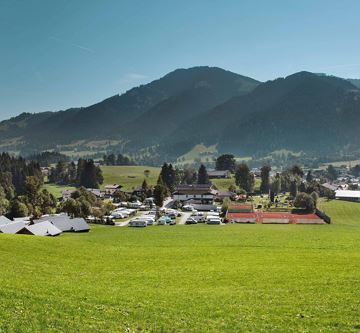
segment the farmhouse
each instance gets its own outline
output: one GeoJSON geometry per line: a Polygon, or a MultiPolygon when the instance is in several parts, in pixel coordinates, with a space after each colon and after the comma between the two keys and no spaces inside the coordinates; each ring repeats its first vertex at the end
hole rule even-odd
{"type": "Polygon", "coordinates": [[[335,193],[335,198],[341,200],[357,202],[360,202],[360,191],[344,190],[337,190],[335,193]]]}
{"type": "Polygon", "coordinates": [[[209,179],[226,179],[231,177],[231,174],[229,170],[210,170],[212,171],[208,171],[208,175],[209,179]]]}
{"type": "Polygon", "coordinates": [[[213,189],[211,184],[196,184],[194,185],[178,185],[172,195],[173,196],[173,200],[178,201],[184,202],[191,201],[204,204],[211,204],[213,201],[216,194],[216,191],[213,189]]]}
{"type": "Polygon", "coordinates": [[[235,193],[231,191],[221,191],[217,190],[216,193],[214,200],[221,201],[226,198],[234,198],[236,197],[236,193],[235,193]]]}
{"type": "Polygon", "coordinates": [[[105,188],[105,195],[108,196],[112,196],[116,191],[121,189],[123,187],[120,185],[116,184],[112,184],[110,185],[106,185],[105,188]]]}
{"type": "Polygon", "coordinates": [[[76,190],[70,189],[66,189],[62,191],[62,200],[65,201],[69,199],[76,190]]]}
{"type": "Polygon", "coordinates": [[[48,221],[44,221],[39,223],[27,226],[26,228],[32,235],[41,236],[55,236],[59,235],[63,232],[48,221]]]}
{"type": "Polygon", "coordinates": [[[103,198],[104,196],[104,191],[103,193],[100,189],[92,188],[87,188],[86,190],[90,193],[94,194],[95,196],[99,198],[103,198]]]}
{"type": "Polygon", "coordinates": [[[34,223],[35,224],[36,224],[47,221],[51,222],[53,225],[63,232],[72,231],[72,226],[70,220],[70,219],[66,214],[62,214],[60,215],[52,215],[44,216],[39,219],[33,221],[34,223]]]}
{"type": "Polygon", "coordinates": [[[91,229],[85,220],[86,219],[80,218],[73,218],[75,219],[70,219],[71,227],[72,225],[72,230],[76,232],[87,232],[91,229]]]}
{"type": "Polygon", "coordinates": [[[67,232],[71,231],[76,232],[81,232],[85,231],[86,232],[90,230],[89,226],[86,221],[82,218],[76,218],[70,219],[68,215],[64,214],[61,214],[57,215],[46,215],[40,218],[41,219],[34,220],[34,224],[38,224],[44,222],[49,222],[62,232],[67,232]]]}
{"type": "Polygon", "coordinates": [[[24,222],[11,222],[11,223],[0,225],[0,233],[11,234],[19,234],[17,233],[26,234],[30,234],[27,230],[26,226],[24,222]]]}

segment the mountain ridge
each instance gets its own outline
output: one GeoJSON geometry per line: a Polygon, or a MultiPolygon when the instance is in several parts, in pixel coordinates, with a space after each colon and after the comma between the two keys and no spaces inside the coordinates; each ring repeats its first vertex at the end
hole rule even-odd
{"type": "Polygon", "coordinates": [[[334,149],[360,149],[359,131],[360,99],[359,88],[350,80],[303,71],[284,77],[262,83],[254,79],[215,67],[199,66],[186,69],[177,69],[148,84],[133,88],[121,95],[115,95],[88,107],[71,109],[54,112],[49,111],[35,114],[24,113],[4,121],[0,122],[0,144],[3,150],[31,152],[52,149],[81,142],[85,145],[96,140],[104,142],[102,150],[134,154],[151,149],[150,155],[175,159],[197,144],[217,145],[220,152],[232,152],[236,154],[246,154],[267,153],[272,150],[287,148],[319,153],[334,149]],[[306,138],[311,137],[316,138],[314,142],[303,138],[302,134],[306,138]],[[106,146],[107,140],[113,144],[106,146]]]}

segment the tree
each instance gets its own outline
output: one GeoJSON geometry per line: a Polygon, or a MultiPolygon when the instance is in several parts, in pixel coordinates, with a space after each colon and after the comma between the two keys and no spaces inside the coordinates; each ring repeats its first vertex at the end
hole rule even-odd
{"type": "Polygon", "coordinates": [[[297,165],[294,165],[290,170],[291,173],[295,176],[303,177],[304,175],[304,173],[301,167],[297,165]]]}
{"type": "Polygon", "coordinates": [[[203,164],[201,164],[198,171],[198,184],[209,184],[209,177],[206,168],[203,164]]]}
{"type": "Polygon", "coordinates": [[[230,204],[231,204],[231,200],[228,198],[224,198],[222,204],[221,210],[224,215],[225,215],[227,211],[230,204]]]}
{"type": "Polygon", "coordinates": [[[62,211],[66,213],[72,217],[75,217],[80,216],[80,212],[81,210],[79,205],[77,201],[73,198],[69,198],[63,203],[62,207],[62,211]]]}
{"type": "Polygon", "coordinates": [[[235,181],[236,185],[243,189],[247,192],[252,192],[255,183],[255,179],[253,174],[251,173],[249,168],[246,164],[242,163],[243,164],[239,164],[236,168],[235,175],[235,181]]]}
{"type": "Polygon", "coordinates": [[[28,216],[29,212],[27,205],[21,202],[17,199],[16,199],[12,202],[11,206],[10,213],[12,217],[24,217],[28,216]]]}
{"type": "Polygon", "coordinates": [[[260,189],[261,193],[268,193],[270,188],[270,175],[271,167],[267,165],[266,165],[261,168],[261,182],[260,189]]]}
{"type": "Polygon", "coordinates": [[[309,194],[300,192],[302,193],[297,194],[297,195],[294,202],[294,206],[298,208],[304,209],[307,212],[313,212],[315,208],[314,201],[312,197],[309,194]]]}
{"type": "Polygon", "coordinates": [[[10,203],[8,199],[7,200],[5,192],[3,188],[3,187],[0,186],[0,215],[4,215],[8,213],[10,207],[10,203]]]}
{"type": "Polygon", "coordinates": [[[337,179],[338,174],[336,170],[333,165],[329,165],[327,168],[327,178],[332,181],[337,179]]]}
{"type": "Polygon", "coordinates": [[[195,184],[197,181],[197,172],[193,169],[189,168],[185,168],[183,171],[184,175],[183,176],[182,182],[186,184],[195,184]]]}
{"type": "Polygon", "coordinates": [[[230,192],[236,193],[236,186],[233,184],[231,184],[228,189],[230,192]]]}
{"type": "Polygon", "coordinates": [[[160,183],[155,186],[153,195],[154,197],[154,201],[157,207],[162,207],[164,200],[165,199],[167,195],[167,191],[166,187],[162,184],[160,183]]]}
{"type": "Polygon", "coordinates": [[[306,179],[307,183],[310,183],[313,179],[313,177],[310,169],[307,174],[306,179]]]}
{"type": "Polygon", "coordinates": [[[351,167],[351,172],[353,176],[358,177],[360,176],[360,164],[355,165],[352,169],[351,167]]]}
{"type": "Polygon", "coordinates": [[[173,192],[175,189],[175,182],[176,176],[175,171],[172,165],[173,164],[170,164],[164,163],[161,169],[159,177],[162,179],[163,184],[167,187],[170,192],[173,192]]]}
{"type": "Polygon", "coordinates": [[[316,192],[312,192],[310,195],[313,200],[314,204],[315,209],[317,206],[318,201],[319,197],[318,193],[316,192]]]}
{"type": "Polygon", "coordinates": [[[273,194],[275,195],[279,194],[281,190],[281,176],[278,174],[276,174],[272,181],[270,186],[271,192],[275,193],[273,194]]]}
{"type": "Polygon", "coordinates": [[[29,199],[30,203],[34,205],[36,200],[37,194],[40,189],[42,184],[40,183],[36,177],[32,176],[27,176],[25,182],[25,192],[29,199]]]}
{"type": "Polygon", "coordinates": [[[233,172],[235,171],[236,161],[233,154],[223,154],[216,159],[216,163],[215,166],[216,170],[230,170],[228,171],[233,172]]]}
{"type": "Polygon", "coordinates": [[[99,186],[103,181],[103,179],[102,172],[100,168],[95,166],[95,164],[93,160],[86,160],[82,166],[82,170],[80,174],[80,183],[79,185],[84,187],[87,188],[98,188],[99,186]]]}
{"type": "Polygon", "coordinates": [[[297,195],[298,188],[297,183],[295,179],[293,179],[290,184],[290,194],[294,199],[297,195]]]}

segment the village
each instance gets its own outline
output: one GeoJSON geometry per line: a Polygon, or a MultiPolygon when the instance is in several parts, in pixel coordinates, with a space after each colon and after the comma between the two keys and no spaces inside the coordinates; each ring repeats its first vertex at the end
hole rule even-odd
{"type": "MultiPolygon", "coordinates": [[[[182,183],[166,185],[167,177],[163,171],[175,174],[171,164],[164,164],[159,176],[160,185],[153,187],[148,186],[145,179],[141,186],[126,191],[121,184],[107,184],[102,188],[83,188],[82,191],[109,207],[106,214],[100,216],[96,214],[82,215],[68,211],[59,211],[37,217],[32,216],[8,218],[3,215],[0,219],[0,233],[9,234],[24,234],[42,236],[56,236],[66,232],[88,232],[93,224],[103,224],[115,227],[142,227],[168,225],[195,225],[201,223],[211,225],[244,224],[326,224],[331,222],[331,217],[321,210],[321,201],[333,199],[360,202],[358,167],[352,168],[346,165],[335,167],[330,165],[325,168],[315,169],[302,169],[296,166],[281,174],[268,167],[248,169],[246,165],[235,166],[232,160],[232,170],[206,170],[206,166],[200,165],[198,179],[202,177],[203,181],[187,184],[182,183]],[[231,183],[228,189],[219,189],[216,185],[219,180],[231,183]],[[256,190],[253,185],[248,193],[245,189],[248,181],[261,184],[256,190]],[[242,177],[245,185],[240,185],[240,190],[230,182],[241,182],[242,177]],[[155,190],[160,187],[165,191],[159,195],[155,190]],[[288,189],[281,183],[288,182],[288,189]]],[[[79,189],[64,189],[58,202],[65,209],[72,199],[79,196],[79,189]]],[[[44,176],[49,177],[49,168],[43,168],[44,176]]],[[[96,206],[91,210],[96,213],[96,206]]]]}

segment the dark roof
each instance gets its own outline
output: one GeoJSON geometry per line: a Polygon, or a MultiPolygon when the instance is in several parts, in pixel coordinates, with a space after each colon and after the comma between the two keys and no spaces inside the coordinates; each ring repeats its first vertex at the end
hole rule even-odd
{"type": "Polygon", "coordinates": [[[325,183],[321,184],[321,186],[327,189],[332,191],[336,191],[339,187],[340,186],[328,183],[325,183]]]}
{"type": "Polygon", "coordinates": [[[22,230],[22,229],[26,228],[26,226],[24,222],[13,222],[5,225],[1,225],[0,228],[0,232],[8,234],[15,234],[22,230]]]}
{"type": "Polygon", "coordinates": [[[82,218],[74,218],[69,220],[72,226],[73,230],[73,231],[77,232],[84,231],[89,231],[90,229],[90,228],[86,221],[82,218]]]}
{"type": "Polygon", "coordinates": [[[56,236],[62,233],[62,231],[53,225],[51,222],[47,221],[43,221],[26,227],[26,229],[30,231],[33,235],[42,236],[56,236]]]}
{"type": "Polygon", "coordinates": [[[176,187],[176,191],[172,194],[187,194],[191,195],[194,194],[215,194],[213,193],[212,192],[212,185],[210,184],[196,184],[194,185],[179,185],[176,187]]]}

